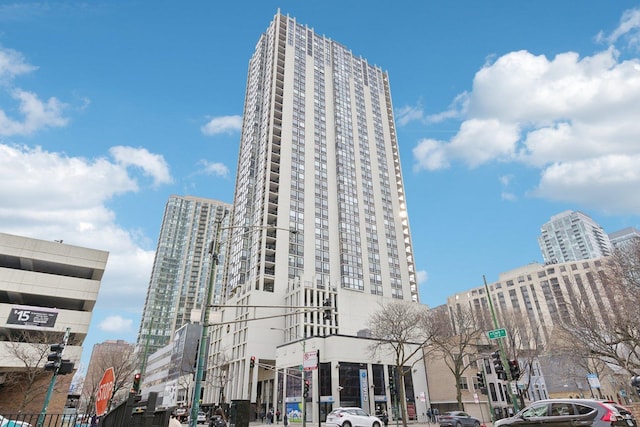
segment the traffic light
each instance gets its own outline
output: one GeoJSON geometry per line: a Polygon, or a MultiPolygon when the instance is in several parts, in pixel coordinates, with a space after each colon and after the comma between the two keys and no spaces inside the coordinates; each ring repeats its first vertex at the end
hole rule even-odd
{"type": "Polygon", "coordinates": [[[74,363],[72,362],[68,359],[62,359],[58,370],[58,374],[63,375],[69,374],[73,372],[74,368],[74,363]]]}
{"type": "Polygon", "coordinates": [[[256,360],[255,356],[251,356],[250,361],[250,365],[249,363],[250,368],[254,368],[255,366],[255,360],[256,360]]]}
{"type": "Polygon", "coordinates": [[[478,389],[480,390],[481,394],[487,394],[487,388],[485,383],[484,376],[482,372],[478,372],[477,375],[477,379],[478,389]]]}
{"type": "Polygon", "coordinates": [[[46,365],[45,363],[44,369],[47,371],[57,371],[61,365],[62,361],[62,353],[64,348],[64,344],[60,343],[61,344],[54,344],[50,345],[50,350],[52,352],[48,355],[46,365]]]}
{"type": "Polygon", "coordinates": [[[326,298],[323,303],[323,306],[327,308],[324,309],[323,315],[323,319],[326,320],[330,320],[331,318],[331,311],[332,313],[331,306],[331,302],[330,298],[326,298]]]}
{"type": "Polygon", "coordinates": [[[140,373],[136,373],[134,376],[132,387],[132,391],[137,394],[140,390],[140,385],[141,375],[140,373]]]}
{"type": "Polygon", "coordinates": [[[500,353],[499,351],[494,351],[491,355],[493,362],[495,372],[498,378],[501,379],[505,380],[506,378],[506,372],[505,372],[500,353]]]}
{"type": "Polygon", "coordinates": [[[517,380],[520,376],[521,372],[520,371],[519,364],[517,359],[513,359],[508,362],[512,380],[517,380]]]}
{"type": "Polygon", "coordinates": [[[309,380],[305,380],[304,383],[303,397],[306,398],[309,396],[309,390],[310,384],[309,380]]]}

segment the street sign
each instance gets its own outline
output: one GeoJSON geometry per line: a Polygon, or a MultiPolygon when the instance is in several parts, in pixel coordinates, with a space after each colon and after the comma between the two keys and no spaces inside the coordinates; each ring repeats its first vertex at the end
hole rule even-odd
{"type": "Polygon", "coordinates": [[[598,377],[597,374],[592,373],[588,373],[590,374],[587,374],[587,379],[589,384],[591,388],[600,389],[601,385],[598,377]]]}
{"type": "Polygon", "coordinates": [[[97,391],[95,407],[96,407],[96,416],[102,416],[107,412],[108,408],[108,404],[112,394],[114,386],[115,379],[114,370],[112,366],[105,371],[101,380],[97,391]]]}
{"type": "Polygon", "coordinates": [[[316,370],[317,368],[317,351],[313,351],[309,352],[305,352],[304,354],[303,361],[303,370],[307,371],[312,370],[316,370]]]}
{"type": "Polygon", "coordinates": [[[488,331],[488,337],[490,340],[494,340],[494,339],[506,337],[506,329],[502,328],[498,329],[494,330],[488,331]]]}

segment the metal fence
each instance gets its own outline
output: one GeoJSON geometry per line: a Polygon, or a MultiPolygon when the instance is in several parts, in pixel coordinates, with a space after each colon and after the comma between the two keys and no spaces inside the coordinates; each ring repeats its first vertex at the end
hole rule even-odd
{"type": "MultiPolygon", "coordinates": [[[[99,427],[164,427],[168,426],[170,415],[170,409],[156,410],[157,393],[150,393],[147,401],[141,401],[138,396],[132,393],[127,400],[116,407],[102,417],[99,423],[99,427]]],[[[29,414],[22,413],[18,414],[3,414],[8,423],[3,425],[12,426],[17,425],[10,421],[27,423],[32,427],[90,427],[91,423],[90,416],[75,414],[29,414]]]]}
{"type": "Polygon", "coordinates": [[[147,401],[142,401],[135,394],[131,393],[126,401],[117,406],[100,419],[100,427],[164,427],[168,426],[171,412],[170,409],[156,410],[157,393],[150,392],[147,401]]]}
{"type": "Polygon", "coordinates": [[[3,414],[5,419],[10,421],[6,424],[10,426],[15,425],[10,422],[12,421],[26,422],[33,427],[39,426],[42,427],[89,427],[90,425],[89,418],[76,414],[46,414],[42,416],[39,414],[28,414],[24,413],[14,414],[8,414],[7,413],[3,414]]]}

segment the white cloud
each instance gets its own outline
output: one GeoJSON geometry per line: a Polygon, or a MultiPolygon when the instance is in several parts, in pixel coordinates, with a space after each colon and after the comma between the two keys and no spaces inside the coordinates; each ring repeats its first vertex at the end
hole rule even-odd
{"type": "Polygon", "coordinates": [[[126,319],[117,315],[108,317],[101,321],[99,325],[99,329],[105,332],[114,333],[120,333],[129,332],[131,329],[133,321],[130,319],[126,319]]]}
{"type": "Polygon", "coordinates": [[[517,196],[513,193],[508,190],[514,177],[513,175],[503,175],[498,178],[500,183],[502,187],[501,198],[503,200],[509,201],[513,201],[517,200],[517,196]]]}
{"type": "Polygon", "coordinates": [[[560,201],[568,201],[609,213],[626,214],[640,214],[640,199],[637,192],[640,187],[640,154],[634,155],[611,155],[588,159],[583,161],[559,163],[552,165],[544,170],[538,187],[533,191],[532,195],[560,201]]]}
{"type": "Polygon", "coordinates": [[[638,31],[640,28],[640,9],[631,9],[624,12],[620,20],[620,24],[610,35],[605,35],[603,31],[599,33],[596,38],[599,41],[603,41],[612,44],[617,42],[620,38],[625,36],[627,37],[629,46],[636,48],[640,47],[640,32],[638,31]]]}
{"type": "Polygon", "coordinates": [[[426,115],[420,102],[414,106],[406,106],[396,109],[395,116],[399,126],[403,126],[413,121],[418,121],[427,124],[436,123],[440,123],[446,120],[459,118],[463,114],[467,107],[468,97],[467,92],[459,94],[450,105],[448,110],[434,114],[426,115]]]}
{"type": "Polygon", "coordinates": [[[511,160],[515,155],[515,145],[518,140],[519,131],[516,125],[501,122],[494,119],[483,120],[477,119],[471,119],[462,123],[457,134],[448,142],[427,139],[420,141],[413,151],[417,170],[423,169],[430,170],[444,169],[450,166],[450,159],[456,159],[461,160],[471,167],[475,167],[483,163],[494,160],[511,160]]]}
{"type": "MultiPolygon", "coordinates": [[[[640,57],[623,60],[613,46],[589,56],[582,57],[574,52],[562,53],[550,59],[542,55],[534,55],[526,51],[510,52],[486,64],[476,73],[471,92],[459,95],[454,103],[464,119],[455,135],[448,140],[422,139],[414,149],[415,170],[434,170],[447,168],[459,161],[472,168],[495,161],[517,163],[540,170],[540,184],[528,194],[560,201],[568,201],[602,209],[605,205],[614,213],[640,214],[640,193],[634,190],[638,185],[632,164],[637,166],[640,148],[640,57]]],[[[624,16],[620,28],[611,35],[611,41],[640,27],[636,10],[624,16]]],[[[516,199],[516,195],[504,188],[502,197],[507,200],[516,199]]]]}
{"type": "Polygon", "coordinates": [[[11,97],[19,102],[19,110],[21,114],[21,120],[12,119],[2,110],[0,110],[0,136],[29,135],[44,128],[51,127],[64,127],[68,123],[69,119],[63,116],[63,111],[67,106],[55,98],[51,98],[45,102],[39,99],[36,94],[18,89],[11,91],[11,97]]]}
{"type": "Polygon", "coordinates": [[[109,251],[109,258],[101,286],[98,304],[103,307],[136,312],[142,308],[155,251],[143,249],[136,231],[126,230],[117,225],[114,213],[105,204],[116,195],[140,191],[137,182],[127,171],[127,164],[111,162],[104,158],[90,160],[22,146],[0,145],[0,199],[6,201],[0,205],[0,222],[3,232],[48,240],[62,239],[65,243],[109,251]]]}
{"type": "Polygon", "coordinates": [[[38,68],[28,64],[22,54],[14,50],[0,47],[0,88],[8,93],[10,97],[16,101],[17,105],[18,117],[13,117],[3,109],[0,109],[0,136],[29,135],[45,128],[66,126],[70,120],[62,115],[67,105],[53,97],[43,102],[36,94],[13,86],[13,80],[18,76],[29,73],[38,68]]]}
{"type": "Polygon", "coordinates": [[[428,280],[428,274],[426,270],[420,270],[418,271],[417,272],[417,280],[418,284],[423,284],[427,282],[428,280]]]}
{"type": "Polygon", "coordinates": [[[155,185],[171,183],[173,180],[170,174],[168,165],[162,155],[154,154],[143,148],[137,148],[122,146],[118,146],[110,148],[110,153],[118,163],[127,166],[136,166],[143,170],[144,174],[153,178],[155,185]]]}
{"type": "Polygon", "coordinates": [[[447,159],[446,146],[444,142],[442,141],[431,139],[422,139],[413,150],[413,155],[417,165],[413,166],[415,171],[423,169],[428,170],[435,170],[447,168],[450,165],[447,159]]]}
{"type": "Polygon", "coordinates": [[[211,119],[208,123],[201,127],[201,132],[205,135],[210,135],[208,136],[224,133],[231,133],[236,132],[241,130],[242,122],[242,117],[237,115],[232,116],[224,116],[218,117],[211,119]]]}
{"type": "MultiPolygon", "coordinates": [[[[105,212],[101,203],[115,195],[138,190],[138,185],[127,173],[126,169],[103,158],[92,160],[75,157],[69,157],[60,153],[48,152],[39,147],[13,146],[0,144],[0,180],[3,184],[0,188],[0,196],[4,201],[11,200],[11,204],[3,203],[1,209],[9,208],[14,212],[34,210],[29,215],[36,219],[42,212],[55,217],[57,212],[61,213],[59,220],[64,222],[66,216],[74,212],[84,216],[92,215],[98,221],[110,218],[111,214],[105,212]]],[[[76,218],[66,218],[75,222],[76,218]]]]}
{"type": "Polygon", "coordinates": [[[198,172],[207,175],[211,175],[223,177],[227,177],[230,171],[228,167],[222,163],[218,162],[210,162],[203,159],[198,162],[198,164],[203,167],[198,172]]]}
{"type": "Polygon", "coordinates": [[[396,119],[399,125],[402,126],[412,121],[419,120],[419,121],[423,120],[423,115],[424,115],[421,105],[415,106],[405,106],[398,109],[395,113],[396,119]]]}
{"type": "Polygon", "coordinates": [[[12,49],[4,48],[0,46],[0,81],[5,83],[12,80],[16,76],[34,71],[38,68],[29,64],[28,64],[22,54],[12,49]]]}

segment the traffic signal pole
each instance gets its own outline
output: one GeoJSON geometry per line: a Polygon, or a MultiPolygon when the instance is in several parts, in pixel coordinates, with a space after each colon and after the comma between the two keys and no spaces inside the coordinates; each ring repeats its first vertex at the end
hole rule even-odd
{"type": "MultiPolygon", "coordinates": [[[[60,366],[58,365],[53,372],[52,377],[50,381],[44,401],[43,407],[37,421],[37,427],[42,427],[44,422],[49,403],[56,381],[58,373],[60,366]]],[[[63,348],[67,345],[70,334],[70,328],[66,328],[66,331],[63,340],[63,348]]]]}
{"type": "MultiPolygon", "coordinates": [[[[508,369],[504,369],[507,377],[507,384],[508,392],[514,407],[514,412],[519,412],[519,406],[517,400],[517,396],[515,396],[511,388],[512,378],[511,373],[508,369]]],[[[483,275],[484,286],[486,291],[493,322],[495,330],[499,328],[499,327],[493,304],[490,292],[487,284],[486,277],[483,275]]],[[[498,342],[501,361],[503,366],[508,368],[509,364],[506,355],[503,343],[502,338],[497,338],[498,342]]]]}

